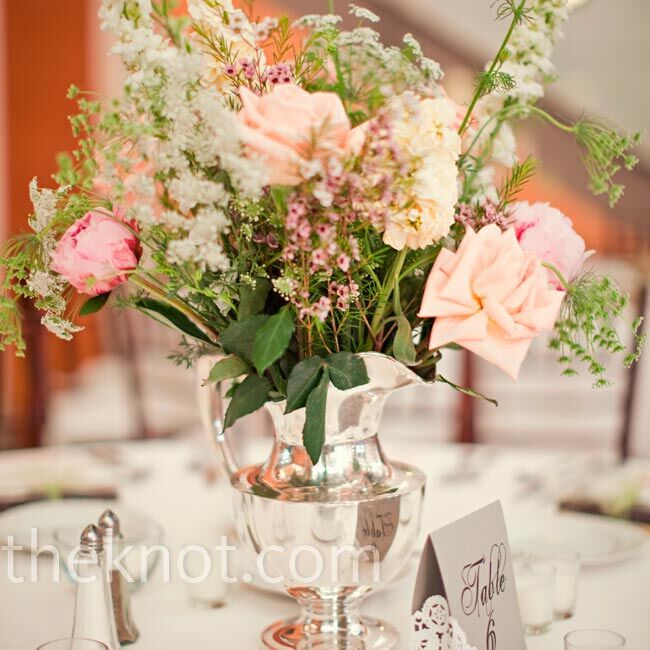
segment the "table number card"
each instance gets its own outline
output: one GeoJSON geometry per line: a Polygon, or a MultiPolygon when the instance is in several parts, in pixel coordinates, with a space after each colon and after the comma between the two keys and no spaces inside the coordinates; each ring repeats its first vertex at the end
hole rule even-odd
{"type": "Polygon", "coordinates": [[[413,623],[412,650],[438,650],[442,648],[489,650],[526,650],[518,603],[506,527],[500,502],[495,502],[430,534],[426,542],[418,571],[412,606],[413,623]]]}

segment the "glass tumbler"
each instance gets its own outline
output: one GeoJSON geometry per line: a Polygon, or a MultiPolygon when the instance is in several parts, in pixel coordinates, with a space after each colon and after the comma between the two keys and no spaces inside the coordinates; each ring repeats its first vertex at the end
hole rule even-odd
{"type": "Polygon", "coordinates": [[[575,550],[561,545],[549,545],[535,545],[530,548],[530,553],[533,558],[547,561],[553,564],[555,568],[554,617],[559,620],[570,619],[574,614],[576,605],[578,580],[580,569],[580,556],[575,550]]]}
{"type": "Polygon", "coordinates": [[[550,562],[526,556],[521,556],[513,558],[513,565],[520,612],[526,635],[539,635],[544,634],[550,630],[554,616],[555,574],[555,566],[550,562]]]}
{"type": "Polygon", "coordinates": [[[45,643],[37,648],[35,650],[111,650],[103,643],[95,640],[76,638],[69,638],[67,639],[61,639],[45,643]]]}
{"type": "Polygon", "coordinates": [[[583,630],[576,630],[568,633],[564,638],[564,646],[565,650],[621,650],[625,648],[625,638],[618,633],[606,630],[592,629],[587,629],[583,630]]]}

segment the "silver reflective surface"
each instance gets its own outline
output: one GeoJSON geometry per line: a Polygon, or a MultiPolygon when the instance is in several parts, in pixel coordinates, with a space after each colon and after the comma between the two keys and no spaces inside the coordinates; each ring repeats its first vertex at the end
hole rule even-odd
{"type": "Polygon", "coordinates": [[[374,353],[363,354],[370,383],[344,392],[330,386],[327,402],[325,447],[317,464],[313,466],[302,443],[304,409],[285,415],[283,401],[266,404],[275,425],[275,441],[271,455],[264,464],[235,469],[236,464],[220,425],[225,408],[220,391],[202,389],[202,410],[205,422],[213,429],[234,489],[234,505],[240,539],[256,560],[259,572],[272,580],[281,578],[284,588],[303,606],[300,619],[273,624],[262,634],[265,646],[271,648],[392,648],[397,644],[398,634],[385,623],[363,619],[358,612],[361,599],[372,590],[380,589],[394,579],[408,560],[419,531],[425,476],[412,466],[387,461],[377,435],[385,399],[399,388],[421,381],[413,372],[393,359],[374,353]]]}

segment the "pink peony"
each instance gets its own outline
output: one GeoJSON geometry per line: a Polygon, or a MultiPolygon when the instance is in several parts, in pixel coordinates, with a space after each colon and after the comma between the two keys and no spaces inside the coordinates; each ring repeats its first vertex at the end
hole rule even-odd
{"type": "Polygon", "coordinates": [[[239,114],[244,142],[251,151],[265,158],[268,164],[268,184],[297,185],[303,181],[301,170],[311,160],[319,161],[325,166],[331,157],[341,158],[347,150],[352,127],[339,96],[330,92],[309,93],[294,84],[281,84],[268,93],[260,96],[245,88],[240,88],[240,95],[243,106],[239,114]]]}
{"type": "Polygon", "coordinates": [[[128,277],[127,271],[131,271],[137,267],[139,256],[139,242],[137,236],[119,221],[119,215],[112,217],[102,212],[89,212],[67,229],[51,255],[52,261],[51,267],[80,292],[92,295],[104,293],[127,281],[128,277]]]}
{"type": "Polygon", "coordinates": [[[564,294],[549,287],[545,270],[533,253],[523,251],[517,240],[513,228],[503,233],[494,223],[476,232],[469,228],[456,253],[442,248],[427,281],[419,316],[425,318],[435,317],[429,345],[432,350],[453,342],[464,347],[497,366],[515,379],[533,338],[543,330],[550,330],[554,325],[564,294]]]}
{"type": "MultiPolygon", "coordinates": [[[[586,251],[585,241],[575,231],[571,220],[547,203],[537,203],[519,202],[514,205],[511,212],[512,224],[522,249],[534,253],[539,259],[556,267],[563,275],[569,283],[578,275],[585,260],[592,255],[594,251],[586,251]]],[[[549,282],[558,289],[563,288],[556,274],[548,269],[549,282]]]]}

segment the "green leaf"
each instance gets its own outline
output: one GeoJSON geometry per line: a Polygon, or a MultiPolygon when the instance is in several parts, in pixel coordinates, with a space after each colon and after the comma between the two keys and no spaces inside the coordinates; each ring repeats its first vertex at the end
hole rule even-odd
{"type": "Polygon", "coordinates": [[[270,189],[270,194],[275,206],[276,210],[279,215],[284,216],[287,212],[287,200],[292,188],[279,186],[275,186],[270,189]]]}
{"type": "Polygon", "coordinates": [[[242,383],[238,385],[233,394],[225,416],[224,427],[226,429],[232,426],[237,419],[254,412],[263,406],[267,400],[269,391],[271,387],[270,382],[265,378],[254,375],[249,375],[242,383]]]}
{"type": "Polygon", "coordinates": [[[364,361],[359,357],[349,352],[340,352],[329,355],[326,360],[329,368],[329,375],[334,386],[340,390],[347,390],[368,383],[369,381],[364,361]]]}
{"type": "Polygon", "coordinates": [[[262,375],[269,366],[282,356],[288,347],[295,328],[295,324],[291,313],[288,308],[283,308],[280,312],[270,317],[262,327],[256,332],[253,349],[253,361],[258,373],[262,375]]]}
{"type": "Polygon", "coordinates": [[[228,326],[221,334],[221,341],[224,351],[228,354],[234,354],[251,364],[253,363],[253,348],[255,337],[260,328],[266,323],[269,317],[265,315],[259,315],[242,322],[235,322],[228,326]]]}
{"type": "Polygon", "coordinates": [[[254,287],[247,285],[242,285],[240,289],[240,300],[238,312],[238,321],[245,321],[259,314],[263,310],[269,292],[271,288],[271,284],[269,280],[265,278],[256,278],[254,287]]]}
{"type": "Polygon", "coordinates": [[[393,345],[393,353],[396,359],[408,366],[416,364],[416,349],[413,340],[413,335],[411,326],[408,320],[405,316],[401,315],[397,317],[397,331],[394,338],[393,345]]]}
{"type": "Polygon", "coordinates": [[[165,303],[149,298],[140,298],[133,303],[141,311],[170,328],[175,329],[196,339],[209,343],[213,343],[209,337],[205,334],[183,313],[165,303]]]}
{"type": "Polygon", "coordinates": [[[469,388],[460,386],[447,379],[441,375],[435,375],[434,381],[438,381],[446,384],[450,386],[459,392],[469,396],[482,399],[498,407],[498,402],[494,399],[488,397],[469,388]]]}
{"type": "Polygon", "coordinates": [[[84,316],[92,314],[97,312],[101,310],[109,299],[111,291],[91,297],[85,302],[80,309],[79,314],[80,316],[84,316]]]}
{"type": "Polygon", "coordinates": [[[250,366],[244,360],[239,357],[232,355],[219,360],[212,368],[208,377],[203,383],[215,383],[239,377],[250,372],[250,366]]]}
{"type": "Polygon", "coordinates": [[[325,369],[318,384],[310,393],[306,403],[306,413],[305,422],[303,430],[303,443],[314,466],[319,460],[325,440],[325,429],[327,393],[330,379],[327,369],[325,369]]]}
{"type": "Polygon", "coordinates": [[[285,413],[289,413],[305,406],[309,395],[316,386],[321,378],[323,370],[323,360],[316,356],[305,359],[299,363],[293,368],[289,377],[287,388],[287,401],[285,413]]]}

